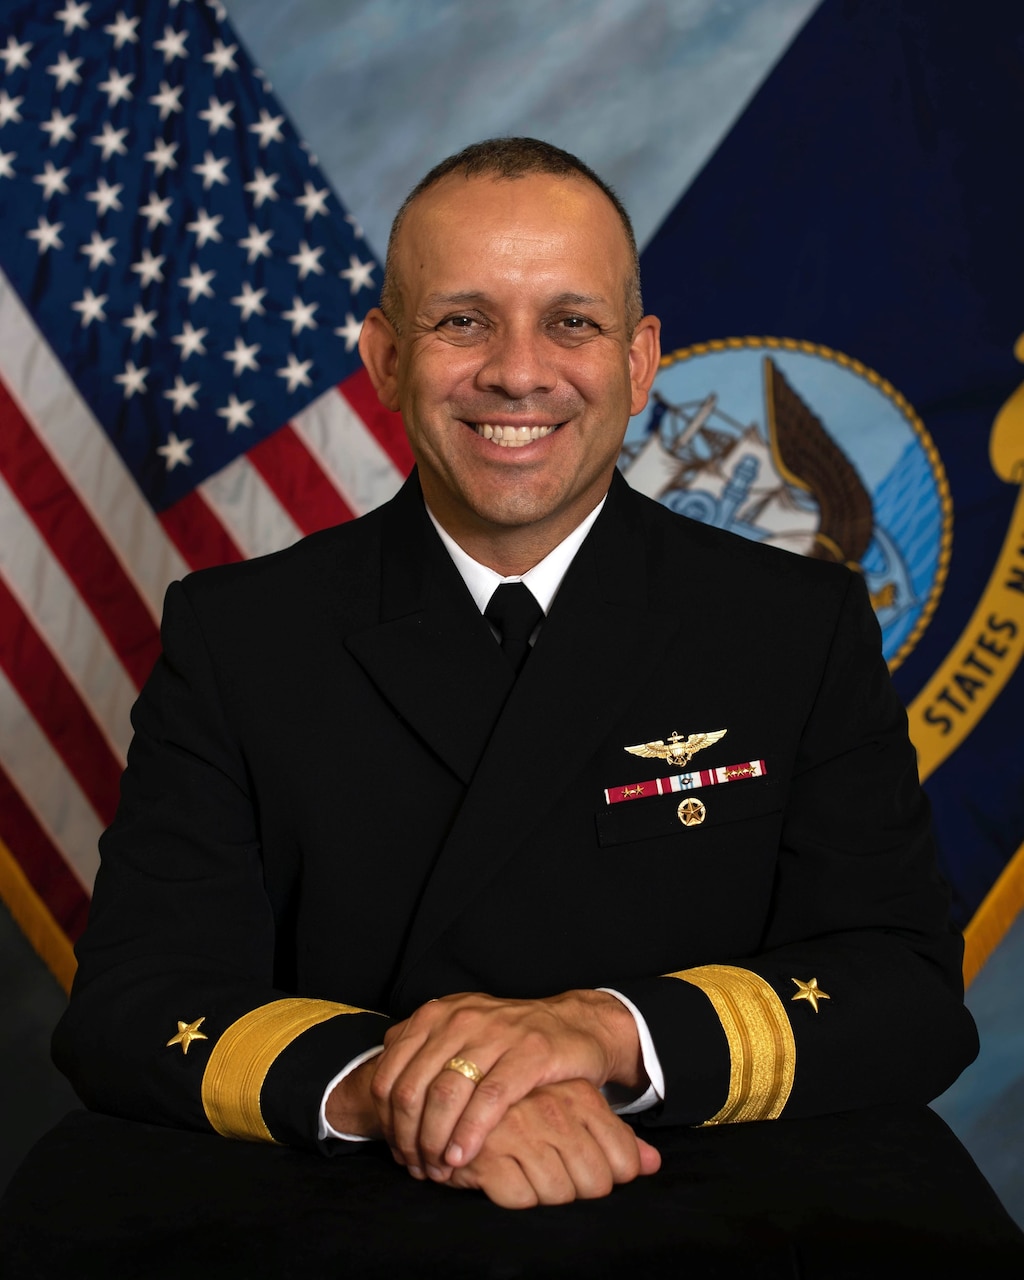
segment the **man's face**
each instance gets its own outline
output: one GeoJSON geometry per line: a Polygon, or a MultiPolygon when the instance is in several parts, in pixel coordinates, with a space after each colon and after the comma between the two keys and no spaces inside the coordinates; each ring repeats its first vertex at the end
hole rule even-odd
{"type": "Polygon", "coordinates": [[[583,180],[536,175],[511,180],[453,175],[420,196],[408,210],[400,231],[395,260],[402,307],[399,335],[377,310],[365,322],[361,350],[382,401],[403,414],[427,503],[454,537],[475,541],[531,526],[533,543],[552,547],[584,518],[606,492],[629,416],[643,408],[658,363],[658,322],[648,316],[632,335],[626,329],[625,298],[631,263],[625,236],[614,207],[596,187],[583,180]]]}

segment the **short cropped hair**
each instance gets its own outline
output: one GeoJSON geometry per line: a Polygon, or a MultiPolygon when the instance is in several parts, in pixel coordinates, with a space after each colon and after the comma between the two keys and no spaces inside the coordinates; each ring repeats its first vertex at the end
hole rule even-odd
{"type": "Polygon", "coordinates": [[[512,180],[534,174],[581,178],[595,186],[608,198],[617,213],[625,235],[631,258],[631,271],[626,283],[625,307],[627,328],[632,334],[643,314],[638,253],[634,231],[627,211],[613,189],[579,158],[549,143],[530,137],[506,137],[485,140],[471,145],[442,161],[428,172],[406,197],[395,216],[390,233],[380,303],[381,309],[398,332],[401,325],[401,302],[395,267],[395,253],[398,235],[408,209],[417,198],[451,174],[461,174],[467,178],[483,176],[512,180]]]}

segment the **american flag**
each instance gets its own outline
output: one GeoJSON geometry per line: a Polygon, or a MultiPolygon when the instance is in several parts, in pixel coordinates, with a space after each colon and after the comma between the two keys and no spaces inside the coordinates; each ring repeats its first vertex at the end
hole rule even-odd
{"type": "Polygon", "coordinates": [[[279,549],[309,532],[369,510],[394,493],[411,462],[399,419],[379,407],[355,351],[361,321],[379,290],[381,267],[225,20],[222,6],[198,0],[7,1],[0,22],[0,892],[42,954],[66,983],[74,967],[69,946],[84,925],[99,833],[113,815],[130,732],[128,711],[159,650],[158,623],[164,588],[191,569],[279,549]]]}

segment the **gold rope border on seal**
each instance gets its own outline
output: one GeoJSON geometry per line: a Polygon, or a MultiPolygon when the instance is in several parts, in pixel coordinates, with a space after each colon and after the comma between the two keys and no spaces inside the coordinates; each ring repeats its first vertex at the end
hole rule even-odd
{"type": "Polygon", "coordinates": [[[212,1127],[223,1137],[276,1142],[264,1120],[260,1105],[262,1087],[275,1060],[303,1032],[338,1015],[367,1012],[353,1006],[316,999],[284,998],[250,1011],[230,1025],[213,1046],[203,1077],[201,1094],[204,1111],[212,1127]]]}
{"type": "Polygon", "coordinates": [[[702,990],[712,1003],[727,1038],[730,1055],[730,1079],[728,1096],[722,1108],[703,1124],[708,1125],[775,1119],[780,1116],[789,1098],[795,1077],[796,1047],[791,1025],[784,1005],[772,987],[757,974],[739,967],[708,965],[665,975],[688,982],[702,990]]]}
{"type": "MultiPolygon", "coordinates": [[[[888,663],[890,671],[894,671],[911,652],[927,627],[937,607],[947,578],[952,548],[953,524],[953,507],[950,488],[940,455],[925,425],[912,406],[895,386],[861,361],[823,344],[800,339],[748,335],[700,342],[663,355],[659,367],[665,369],[693,357],[732,351],[762,349],[795,352],[824,358],[864,379],[894,404],[914,432],[927,458],[936,485],[942,516],[942,528],[936,574],[927,599],[911,631],[888,663]]],[[[769,442],[775,454],[773,438],[769,442]]]]}

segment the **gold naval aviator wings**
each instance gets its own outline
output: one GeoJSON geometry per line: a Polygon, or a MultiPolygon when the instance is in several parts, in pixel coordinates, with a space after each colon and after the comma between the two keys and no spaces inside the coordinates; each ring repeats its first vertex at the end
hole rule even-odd
{"type": "Polygon", "coordinates": [[[697,752],[719,741],[728,731],[723,729],[719,731],[691,734],[684,741],[676,731],[670,734],[667,741],[659,740],[633,746],[624,747],[626,751],[639,757],[664,759],[683,768],[697,752]]]}

